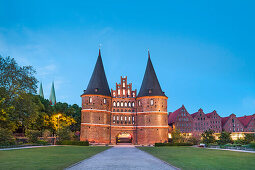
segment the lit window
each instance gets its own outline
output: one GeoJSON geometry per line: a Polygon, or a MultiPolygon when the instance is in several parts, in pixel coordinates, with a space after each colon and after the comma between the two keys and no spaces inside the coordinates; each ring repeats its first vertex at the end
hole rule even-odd
{"type": "Polygon", "coordinates": [[[150,100],[150,105],[152,106],[154,103],[153,99],[150,100]]]}
{"type": "Polygon", "coordinates": [[[135,97],[135,93],[133,93],[133,97],[135,97]]]}
{"type": "Polygon", "coordinates": [[[127,102],[125,102],[124,106],[127,107],[127,102]]]}
{"type": "Polygon", "coordinates": [[[120,102],[117,102],[117,106],[118,108],[120,104],[118,103],[120,102]]]}
{"type": "Polygon", "coordinates": [[[120,89],[118,89],[118,95],[120,95],[120,89]]]}
{"type": "Polygon", "coordinates": [[[125,95],[125,89],[123,89],[123,95],[125,95]]]}
{"type": "Polygon", "coordinates": [[[92,103],[92,99],[93,98],[89,97],[89,103],[92,103]]]}
{"type": "Polygon", "coordinates": [[[140,107],[141,105],[141,103],[139,99],[138,104],[140,107]]]}
{"type": "Polygon", "coordinates": [[[106,104],[106,99],[103,99],[103,103],[106,104]]]}
{"type": "Polygon", "coordinates": [[[117,116],[117,122],[119,120],[119,116],[117,116]]]}
{"type": "Polygon", "coordinates": [[[128,107],[131,107],[131,103],[129,101],[128,103],[128,107]]]}
{"type": "Polygon", "coordinates": [[[135,107],[135,103],[133,101],[132,103],[132,107],[135,107]]]}
{"type": "Polygon", "coordinates": [[[128,88],[128,95],[130,95],[130,90],[128,88]]]}
{"type": "Polygon", "coordinates": [[[116,106],[116,102],[114,100],[113,104],[114,108],[116,106]]]}
{"type": "Polygon", "coordinates": [[[121,120],[122,122],[123,118],[121,115],[121,120]]]}
{"type": "Polygon", "coordinates": [[[127,118],[125,115],[125,120],[126,122],[127,118]]]}
{"type": "Polygon", "coordinates": [[[121,102],[121,107],[123,107],[123,102],[121,102]]]}
{"type": "Polygon", "coordinates": [[[116,92],[113,92],[113,96],[114,98],[116,94],[114,93],[116,92]]]}
{"type": "Polygon", "coordinates": [[[123,83],[123,87],[125,87],[125,83],[123,83]]]}

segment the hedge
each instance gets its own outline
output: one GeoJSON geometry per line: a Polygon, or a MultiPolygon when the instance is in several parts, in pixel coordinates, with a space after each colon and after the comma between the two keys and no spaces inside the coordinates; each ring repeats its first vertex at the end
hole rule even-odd
{"type": "Polygon", "coordinates": [[[155,143],[155,147],[168,146],[192,146],[192,144],[190,143],[155,143]]]}
{"type": "Polygon", "coordinates": [[[66,140],[62,141],[58,141],[57,144],[60,145],[70,145],[85,146],[89,146],[89,142],[87,141],[77,141],[66,140]]]}

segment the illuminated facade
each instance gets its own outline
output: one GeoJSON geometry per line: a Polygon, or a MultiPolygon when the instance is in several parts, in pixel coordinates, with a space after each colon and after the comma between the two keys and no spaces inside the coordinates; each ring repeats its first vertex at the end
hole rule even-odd
{"type": "Polygon", "coordinates": [[[182,107],[173,112],[169,112],[168,119],[168,123],[169,125],[171,130],[174,129],[178,129],[182,133],[200,133],[200,134],[207,130],[211,129],[212,130],[216,133],[221,133],[223,130],[232,133],[232,139],[236,139],[244,137],[244,133],[255,133],[255,114],[253,115],[240,117],[236,117],[235,113],[230,115],[231,116],[225,117],[220,117],[216,111],[214,110],[213,112],[205,114],[202,109],[199,109],[198,112],[194,113],[190,115],[184,106],[182,106],[182,107]]]}
{"type": "Polygon", "coordinates": [[[116,89],[109,90],[109,88],[102,61],[101,55],[99,49],[99,55],[94,70],[87,88],[81,96],[82,98],[81,125],[81,131],[80,140],[83,141],[87,140],[91,143],[98,143],[115,144],[119,142],[129,142],[133,144],[142,144],[146,145],[153,144],[157,142],[168,142],[168,129],[167,104],[167,99],[168,99],[162,90],[159,83],[149,55],[146,69],[141,87],[137,96],[137,89],[132,89],[132,84],[127,82],[127,77],[121,77],[121,80],[119,84],[116,83],[116,89]]]}

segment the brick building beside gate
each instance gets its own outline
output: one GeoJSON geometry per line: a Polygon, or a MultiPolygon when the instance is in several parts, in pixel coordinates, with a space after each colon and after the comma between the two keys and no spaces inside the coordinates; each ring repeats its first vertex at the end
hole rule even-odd
{"type": "Polygon", "coordinates": [[[122,141],[126,142],[130,142],[133,144],[154,144],[157,142],[168,142],[168,134],[167,97],[161,88],[151,61],[149,52],[148,55],[148,61],[142,84],[140,89],[138,95],[136,89],[132,89],[132,84],[128,84],[127,77],[121,77],[120,85],[116,83],[116,89],[110,91],[104,69],[101,56],[100,49],[99,54],[94,70],[87,88],[82,95],[81,128],[80,140],[83,141],[87,140],[92,143],[110,143],[115,144],[122,141]]]}

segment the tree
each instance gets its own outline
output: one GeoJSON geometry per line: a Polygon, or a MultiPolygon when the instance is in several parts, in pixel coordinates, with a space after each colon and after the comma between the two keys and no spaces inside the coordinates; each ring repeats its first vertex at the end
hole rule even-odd
{"type": "Polygon", "coordinates": [[[224,145],[228,143],[233,143],[232,139],[231,138],[231,133],[224,131],[222,131],[219,138],[218,144],[220,145],[224,145]]]}
{"type": "Polygon", "coordinates": [[[0,55],[0,87],[3,87],[8,91],[11,98],[19,94],[19,92],[34,93],[36,92],[37,86],[38,81],[37,80],[34,76],[36,72],[33,68],[32,66],[19,66],[13,58],[8,57],[4,58],[0,55]]]}
{"type": "Polygon", "coordinates": [[[174,129],[171,133],[172,137],[172,142],[175,143],[179,143],[183,142],[184,139],[183,138],[181,135],[181,133],[178,129],[174,129]]]}
{"type": "Polygon", "coordinates": [[[202,138],[202,142],[207,145],[215,142],[215,137],[213,135],[214,131],[210,129],[208,130],[207,130],[203,133],[201,134],[202,138]]]}
{"type": "Polygon", "coordinates": [[[244,138],[244,142],[247,144],[248,144],[253,141],[255,141],[255,134],[250,134],[246,133],[244,138]]]}

